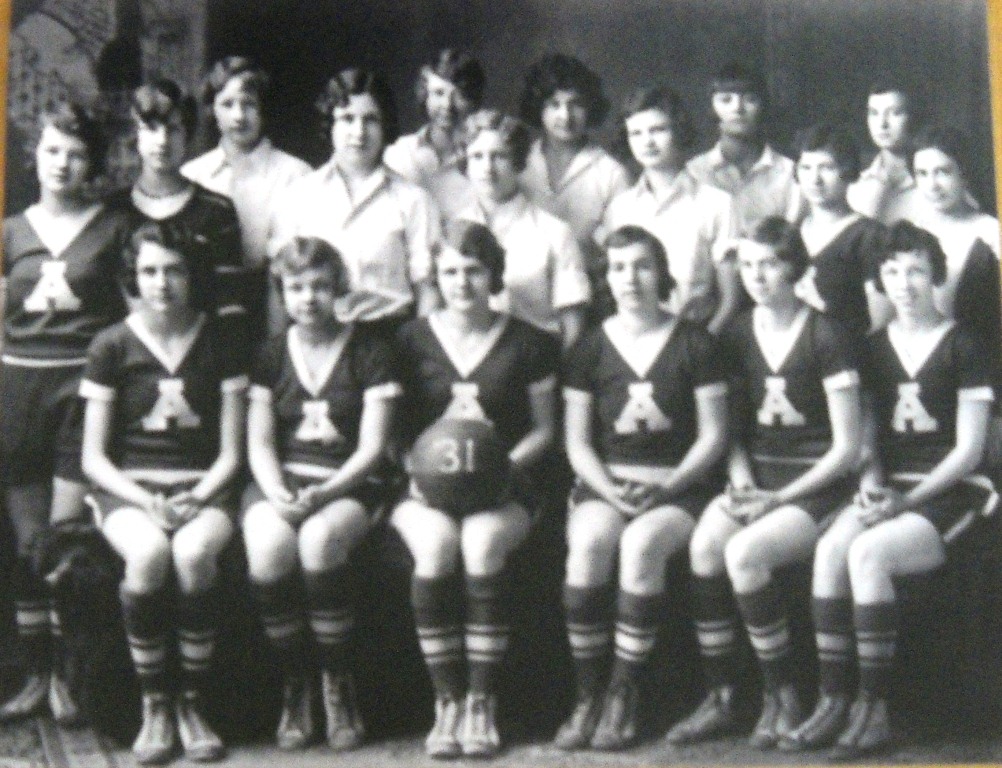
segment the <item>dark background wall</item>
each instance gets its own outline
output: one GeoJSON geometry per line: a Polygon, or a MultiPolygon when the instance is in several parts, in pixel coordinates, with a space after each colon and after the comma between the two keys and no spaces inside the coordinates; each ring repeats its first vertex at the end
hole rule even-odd
{"type": "MultiPolygon", "coordinates": [[[[415,72],[437,48],[448,45],[463,47],[480,57],[488,72],[487,104],[515,109],[525,69],[540,55],[557,50],[576,54],[601,74],[615,104],[634,85],[666,80],[680,91],[697,119],[703,148],[714,141],[705,83],[715,69],[731,59],[759,65],[767,74],[772,96],[772,132],[779,147],[786,147],[799,127],[823,119],[846,123],[856,131],[864,148],[868,147],[864,118],[866,85],[881,71],[904,78],[919,95],[928,117],[960,125],[971,135],[976,172],[972,187],[986,209],[995,210],[992,170],[985,0],[403,0],[207,0],[205,54],[208,61],[229,53],[254,55],[274,76],[270,133],[279,145],[317,164],[329,151],[310,104],[328,76],[341,67],[357,63],[384,71],[397,93],[404,129],[414,129],[422,118],[412,96],[415,72]]],[[[24,155],[9,141],[7,184],[8,209],[18,210],[34,198],[32,174],[24,168],[24,155]]],[[[124,22],[142,21],[136,8],[147,0],[113,0],[124,22]]],[[[13,25],[43,4],[41,0],[14,0],[13,25]]],[[[601,137],[607,140],[616,122],[610,119],[601,137]]]]}

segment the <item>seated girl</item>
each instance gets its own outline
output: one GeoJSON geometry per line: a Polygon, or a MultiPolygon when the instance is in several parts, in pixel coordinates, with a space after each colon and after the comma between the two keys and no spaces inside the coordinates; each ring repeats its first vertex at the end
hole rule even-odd
{"type": "Polygon", "coordinates": [[[381,489],[375,474],[383,458],[400,386],[392,373],[392,358],[386,342],[338,317],[348,289],[348,273],[337,251],[322,239],[296,237],[279,250],[272,264],[292,327],[265,343],[252,375],[248,427],[249,462],[255,481],[244,494],[242,527],[251,580],[268,639],[284,670],[283,707],[276,738],[280,749],[300,749],[313,739],[315,728],[312,707],[316,675],[307,652],[308,637],[316,647],[328,744],[337,751],[359,746],[364,735],[348,661],[357,581],[350,562],[352,551],[371,526],[381,489]]]}
{"type": "Polygon", "coordinates": [[[739,266],[742,282],[757,306],[738,316],[725,337],[727,355],[733,366],[731,389],[736,405],[729,469],[729,488],[707,506],[692,536],[690,547],[696,632],[710,691],[698,709],[668,732],[670,743],[693,743],[734,729],[734,686],[738,651],[735,602],[745,625],[764,679],[763,706],[749,743],[756,748],[769,748],[801,722],[801,707],[792,679],[793,661],[785,601],[774,575],[779,567],[810,559],[821,530],[820,521],[851,498],[861,435],[859,378],[849,334],[837,322],[812,310],[795,295],[795,284],[808,267],[809,257],[795,225],[775,216],[762,221],[739,246],[739,266]]]}
{"type": "Polygon", "coordinates": [[[666,596],[666,562],[687,545],[699,514],[713,496],[712,470],[726,449],[726,375],[712,336],[698,324],[676,318],[661,308],[673,285],[663,246],[654,235],[639,227],[627,226],[614,231],[606,241],[609,286],[618,311],[580,340],[567,357],[564,380],[566,447],[578,483],[571,495],[567,526],[567,567],[564,597],[568,635],[577,678],[577,700],[571,717],[559,730],[554,744],[562,749],[622,749],[636,739],[640,704],[640,673],[655,644],[666,596]]]}
{"type": "Polygon", "coordinates": [[[217,557],[233,535],[231,485],[241,465],[246,377],[241,339],[214,317],[212,267],[175,229],[149,222],[135,231],[126,252],[126,288],[134,297],[133,311],[125,320],[101,332],[92,343],[79,393],[86,399],[82,456],[82,470],[96,487],[92,499],[97,525],[126,564],[120,595],[130,651],[142,691],[142,726],[132,749],[137,760],[143,764],[166,762],[176,750],[178,733],[187,758],[200,761],[220,759],[224,745],[204,719],[201,688],[210,672],[217,625],[217,557]],[[180,677],[170,669],[172,634],[176,633],[180,677]],[[179,681],[176,698],[168,681],[179,681]]]}
{"type": "Polygon", "coordinates": [[[895,317],[885,329],[866,340],[866,371],[873,402],[869,415],[869,460],[853,502],[843,510],[818,544],[813,571],[813,613],[820,658],[820,695],[814,714],[779,743],[785,749],[815,749],[835,744],[833,758],[853,760],[887,747],[891,739],[887,700],[894,668],[897,637],[896,577],[933,571],[946,561],[946,544],[962,533],[980,514],[992,513],[999,497],[991,480],[973,474],[983,456],[993,395],[988,356],[977,338],[937,309],[936,289],[947,277],[946,259],[935,237],[905,221],[893,225],[879,254],[877,284],[894,306],[895,317]],[[858,689],[854,703],[851,683],[858,665],[858,689]]]}

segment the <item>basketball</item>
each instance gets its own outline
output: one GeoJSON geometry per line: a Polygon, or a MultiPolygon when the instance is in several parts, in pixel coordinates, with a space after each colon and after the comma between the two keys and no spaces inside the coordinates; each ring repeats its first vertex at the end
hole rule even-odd
{"type": "Polygon", "coordinates": [[[409,465],[411,476],[418,490],[430,506],[452,514],[461,515],[495,507],[499,504],[508,484],[509,464],[505,450],[492,424],[487,420],[443,418],[432,424],[418,437],[411,451],[409,465]]]}

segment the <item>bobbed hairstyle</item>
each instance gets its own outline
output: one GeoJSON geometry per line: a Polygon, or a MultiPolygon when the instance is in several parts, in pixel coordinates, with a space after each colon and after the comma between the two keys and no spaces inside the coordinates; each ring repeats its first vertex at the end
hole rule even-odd
{"type": "Polygon", "coordinates": [[[449,247],[468,257],[476,260],[486,268],[490,275],[490,292],[495,295],[501,292],[504,287],[505,251],[491,230],[483,224],[461,219],[455,219],[446,221],[444,226],[443,237],[433,250],[433,258],[437,268],[437,260],[444,247],[449,247]]]}
{"type": "Polygon", "coordinates": [[[806,272],[810,264],[810,257],[799,230],[798,226],[779,216],[769,216],[756,223],[747,236],[747,240],[772,248],[778,260],[788,265],[790,269],[789,283],[796,283],[806,272]]]}
{"type": "Polygon", "coordinates": [[[676,91],[666,85],[638,87],[624,99],[620,114],[620,133],[618,141],[628,154],[628,137],[625,121],[634,115],[649,110],[657,110],[663,112],[670,120],[675,144],[679,149],[687,150],[694,146],[697,140],[697,133],[690,114],[676,91]]]}
{"type": "Polygon", "coordinates": [[[667,252],[660,240],[645,228],[634,225],[626,225],[616,229],[607,236],[603,244],[604,251],[640,244],[645,247],[653,258],[657,272],[657,288],[658,296],[662,301],[666,301],[677,284],[670,272],[667,252]]]}
{"type": "Polygon", "coordinates": [[[873,258],[873,279],[878,290],[883,293],[885,289],[880,276],[882,266],[885,262],[893,260],[897,254],[916,252],[925,254],[929,260],[934,285],[942,285],[946,278],[946,258],[938,239],[935,235],[906,220],[900,220],[886,229],[879,241],[873,258]]]}
{"type": "Polygon", "coordinates": [[[721,67],[711,79],[709,91],[711,95],[722,92],[739,93],[751,93],[757,95],[761,100],[763,105],[767,105],[769,100],[768,88],[764,77],[760,71],[736,62],[730,62],[721,67]]]}
{"type": "Polygon", "coordinates": [[[914,105],[912,93],[902,80],[893,76],[889,73],[882,73],[875,78],[870,83],[867,90],[867,99],[871,96],[889,93],[897,93],[902,95],[905,99],[909,114],[912,114],[914,105]]]}
{"type": "Polygon", "coordinates": [[[967,137],[962,131],[951,126],[937,125],[931,125],[923,128],[916,133],[911,142],[910,153],[910,165],[914,173],[914,158],[919,151],[927,149],[937,149],[949,157],[957,164],[965,181],[970,181],[970,168],[968,164],[969,152],[969,145],[967,137]]]}
{"type": "Polygon", "coordinates": [[[38,120],[38,140],[44,128],[49,126],[82,142],[86,148],[88,164],[86,177],[89,181],[102,173],[106,166],[108,139],[102,125],[86,107],[74,101],[64,100],[56,103],[41,113],[38,120]]]}
{"type": "Polygon", "coordinates": [[[167,123],[174,112],[179,115],[186,134],[186,138],[190,139],[194,132],[197,120],[197,106],[194,98],[184,93],[176,83],[168,79],[158,79],[141,86],[133,92],[130,105],[132,118],[138,124],[151,128],[167,123]]]}
{"type": "Polygon", "coordinates": [[[798,159],[804,152],[826,152],[831,155],[839,169],[841,178],[848,183],[858,180],[861,170],[861,161],[857,143],[849,132],[837,126],[821,123],[810,126],[799,133],[795,142],[795,152],[794,157],[798,159]]]}
{"type": "Polygon", "coordinates": [[[281,290],[283,278],[298,275],[309,269],[326,268],[331,270],[336,288],[336,295],[341,296],[350,291],[350,279],[342,255],[333,245],[321,238],[296,236],[284,244],[276,253],[271,262],[271,273],[279,290],[281,290]]]}
{"type": "Polygon", "coordinates": [[[521,121],[494,109],[481,109],[469,115],[464,123],[459,142],[462,149],[458,162],[460,168],[465,174],[466,168],[465,151],[483,131],[496,131],[504,144],[511,152],[515,171],[520,172],[525,169],[531,145],[531,139],[527,126],[521,121]]]}
{"type": "Polygon", "coordinates": [[[325,134],[329,136],[332,128],[334,108],[347,106],[352,96],[370,95],[379,107],[382,122],[383,142],[386,147],[399,137],[398,117],[394,97],[385,79],[379,74],[373,71],[356,67],[343,69],[328,80],[323,90],[315,102],[315,107],[322,117],[325,134]]]}
{"type": "Polygon", "coordinates": [[[138,227],[132,234],[125,246],[121,282],[128,295],[135,297],[139,295],[136,274],[138,258],[144,244],[151,243],[178,254],[181,258],[188,276],[190,302],[193,309],[210,312],[216,307],[215,274],[210,256],[201,249],[187,230],[164,222],[148,221],[138,227]]]}
{"type": "Polygon", "coordinates": [[[415,84],[415,93],[417,101],[423,108],[428,96],[427,80],[429,74],[435,75],[453,84],[462,96],[476,109],[482,102],[485,85],[485,73],[479,61],[467,53],[451,48],[444,48],[438,52],[434,59],[422,66],[415,84]]]}
{"type": "Polygon", "coordinates": [[[216,97],[233,78],[241,78],[241,87],[246,91],[253,93],[260,99],[264,98],[270,85],[270,79],[267,73],[257,65],[252,59],[242,56],[227,56],[215,62],[203,78],[200,91],[201,99],[204,105],[211,107],[216,97]]]}
{"type": "Polygon", "coordinates": [[[526,74],[519,112],[520,118],[532,127],[542,128],[541,117],[545,102],[560,90],[577,91],[585,105],[587,126],[593,128],[601,124],[609,112],[610,104],[603,91],[601,78],[577,58],[563,54],[557,53],[545,57],[536,62],[526,74]]]}

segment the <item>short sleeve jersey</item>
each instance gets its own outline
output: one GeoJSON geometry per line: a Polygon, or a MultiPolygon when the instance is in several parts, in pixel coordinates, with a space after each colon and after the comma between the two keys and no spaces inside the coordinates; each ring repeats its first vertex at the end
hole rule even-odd
{"type": "Polygon", "coordinates": [[[243,306],[242,274],[243,263],[240,227],[233,203],[226,197],[194,183],[190,196],[184,204],[174,212],[161,218],[147,215],[134,203],[132,190],[123,190],[112,196],[110,203],[130,215],[133,231],[147,221],[157,221],[191,243],[201,257],[213,264],[216,277],[216,304],[222,314],[240,310],[243,306]]]}
{"type": "Polygon", "coordinates": [[[136,314],[102,332],[92,342],[79,392],[83,398],[112,402],[114,414],[110,434],[109,456],[120,469],[166,469],[205,470],[214,462],[219,453],[221,404],[223,393],[246,390],[248,384],[242,335],[229,328],[230,322],[202,317],[188,338],[188,343],[172,358],[153,336],[136,314]]]}
{"type": "Polygon", "coordinates": [[[849,333],[836,321],[804,306],[789,330],[782,335],[766,333],[758,319],[759,308],[754,308],[738,316],[725,334],[724,345],[731,366],[732,388],[734,395],[734,435],[756,456],[814,459],[824,455],[831,443],[831,431],[826,392],[859,386],[860,378],[849,333]]]}
{"type": "Polygon", "coordinates": [[[439,313],[407,323],[398,334],[402,374],[406,392],[405,427],[409,439],[413,439],[427,426],[447,413],[459,417],[485,417],[494,423],[499,436],[508,451],[531,430],[533,424],[530,394],[554,389],[556,385],[556,362],[560,356],[556,338],[520,320],[501,315],[475,355],[458,354],[451,332],[439,313]]]}
{"type": "Polygon", "coordinates": [[[364,404],[374,399],[399,397],[401,387],[395,374],[391,352],[387,342],[364,329],[349,325],[339,333],[323,368],[313,374],[305,362],[302,344],[294,327],[268,340],[260,351],[251,376],[250,399],[270,404],[274,413],[276,447],[280,461],[285,464],[295,463],[332,469],[339,467],[357,448],[364,404]]]}
{"type": "Polygon", "coordinates": [[[950,321],[942,326],[938,334],[922,349],[911,348],[896,322],[868,339],[866,372],[869,388],[874,394],[878,423],[878,443],[885,470],[926,472],[938,463],[956,444],[956,418],[959,399],[990,401],[994,399],[989,368],[989,357],[974,336],[961,326],[950,321]]]}
{"type": "Polygon", "coordinates": [[[568,353],[564,366],[564,396],[566,400],[584,399],[592,403],[594,442],[600,458],[610,464],[649,466],[675,466],[681,461],[697,437],[697,393],[722,394],[727,392],[726,376],[714,338],[700,325],[679,319],[664,328],[645,354],[618,331],[613,317],[584,335],[568,353]]]}
{"type": "Polygon", "coordinates": [[[6,287],[4,310],[4,354],[35,359],[83,361],[89,344],[97,332],[124,317],[126,308],[117,279],[122,267],[122,250],[129,233],[129,222],[123,213],[101,207],[60,254],[53,254],[43,243],[25,213],[4,219],[2,266],[6,287]]]}

